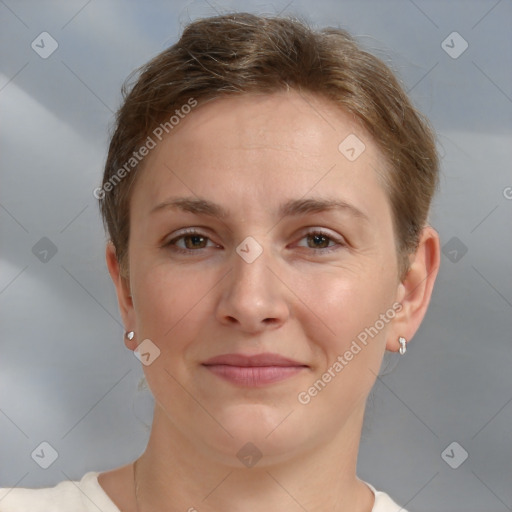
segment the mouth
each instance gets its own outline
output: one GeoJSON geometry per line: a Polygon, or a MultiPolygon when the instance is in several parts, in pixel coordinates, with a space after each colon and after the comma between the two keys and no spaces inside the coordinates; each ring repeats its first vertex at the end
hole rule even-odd
{"type": "Polygon", "coordinates": [[[202,363],[204,367],[215,375],[236,385],[247,387],[260,387],[285,380],[305,370],[308,366],[294,360],[279,355],[279,354],[265,353],[251,356],[239,354],[226,354],[212,358],[202,363]]]}

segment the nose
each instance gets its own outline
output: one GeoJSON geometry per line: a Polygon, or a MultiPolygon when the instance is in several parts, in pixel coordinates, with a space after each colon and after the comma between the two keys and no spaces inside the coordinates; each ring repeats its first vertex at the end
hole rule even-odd
{"type": "Polygon", "coordinates": [[[223,286],[216,310],[217,319],[225,325],[229,325],[245,332],[256,333],[266,330],[279,328],[289,317],[289,302],[287,298],[286,287],[273,268],[271,258],[265,250],[258,258],[250,263],[246,261],[235,252],[232,259],[233,263],[232,270],[222,282],[223,286]]]}

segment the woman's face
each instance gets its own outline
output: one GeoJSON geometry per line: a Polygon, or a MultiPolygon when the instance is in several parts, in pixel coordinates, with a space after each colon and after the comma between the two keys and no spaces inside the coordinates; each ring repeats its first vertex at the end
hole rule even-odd
{"type": "Polygon", "coordinates": [[[240,448],[250,441],[267,457],[290,457],[344,435],[361,420],[367,396],[376,378],[386,343],[397,343],[393,319],[404,292],[399,281],[390,203],[378,175],[384,172],[384,161],[373,141],[352,118],[325,100],[291,91],[270,95],[244,95],[216,100],[192,110],[146,157],[130,203],[129,284],[133,302],[125,314],[125,325],[136,332],[136,342],[146,341],[144,371],[156,401],[160,421],[215,457],[232,461],[240,448]],[[233,355],[250,356],[266,354],[268,359],[236,359],[233,355]],[[213,358],[226,355],[214,364],[204,364],[213,358]]]}

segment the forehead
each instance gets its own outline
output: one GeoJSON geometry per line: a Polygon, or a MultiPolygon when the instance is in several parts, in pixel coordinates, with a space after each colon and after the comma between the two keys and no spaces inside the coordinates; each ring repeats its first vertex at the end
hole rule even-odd
{"type": "Polygon", "coordinates": [[[235,209],[247,209],[257,204],[277,207],[284,197],[291,199],[312,192],[317,195],[339,191],[341,195],[351,195],[354,202],[364,202],[364,196],[376,206],[386,198],[378,175],[383,172],[384,163],[377,146],[354,117],[343,111],[330,101],[295,91],[287,91],[270,95],[247,94],[216,99],[199,106],[181,120],[156,146],[145,159],[132,199],[132,208],[150,208],[170,194],[195,195],[203,197],[213,196],[235,209]]]}
{"type": "MultiPolygon", "coordinates": [[[[328,146],[336,150],[341,139],[346,135],[358,133],[361,139],[370,139],[356,117],[345,112],[331,101],[310,94],[291,90],[268,94],[244,94],[214,99],[201,105],[184,118],[169,137],[173,136],[190,150],[199,138],[203,145],[233,149],[287,151],[292,150],[302,153],[304,157],[317,157],[324,153],[328,146]],[[190,124],[193,124],[194,140],[185,133],[190,124]]],[[[367,140],[370,145],[374,142],[367,140]]]]}

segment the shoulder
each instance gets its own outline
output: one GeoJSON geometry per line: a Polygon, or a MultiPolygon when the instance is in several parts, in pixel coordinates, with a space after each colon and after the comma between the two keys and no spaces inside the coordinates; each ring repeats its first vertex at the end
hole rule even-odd
{"type": "Polygon", "coordinates": [[[109,498],[98,483],[98,472],[89,472],[84,475],[80,481],[63,481],[53,487],[36,489],[20,488],[0,488],[0,512],[70,512],[86,512],[102,510],[104,512],[119,512],[119,510],[109,498]]]}
{"type": "Polygon", "coordinates": [[[371,512],[407,512],[407,510],[400,506],[392,500],[390,496],[384,492],[376,490],[372,485],[367,482],[365,482],[370,488],[373,492],[375,496],[375,500],[374,505],[371,512]]]}

